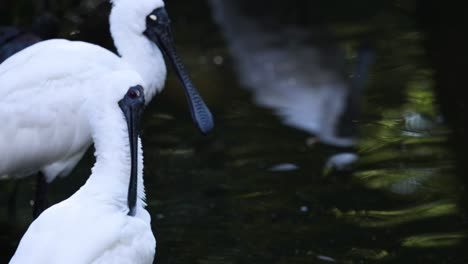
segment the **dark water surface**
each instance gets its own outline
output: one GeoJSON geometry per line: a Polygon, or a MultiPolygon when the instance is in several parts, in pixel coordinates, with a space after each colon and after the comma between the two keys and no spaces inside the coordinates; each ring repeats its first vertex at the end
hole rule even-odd
{"type": "MultiPolygon", "coordinates": [[[[213,134],[203,138],[191,123],[181,88],[175,77],[171,75],[163,93],[155,98],[145,114],[143,136],[145,159],[145,181],[150,212],[157,243],[156,263],[163,263],[396,263],[468,263],[468,254],[463,245],[466,233],[466,216],[458,202],[463,189],[455,174],[454,155],[446,144],[451,131],[444,125],[434,98],[432,70],[425,61],[421,43],[423,37],[409,17],[390,8],[376,11],[359,19],[351,17],[341,20],[338,12],[324,25],[336,35],[349,63],[355,63],[355,48],[359,36],[371,34],[375,44],[375,64],[366,88],[360,117],[357,122],[360,134],[356,148],[360,158],[348,171],[328,170],[325,165],[329,157],[340,152],[339,148],[323,144],[307,133],[284,125],[272,110],[254,105],[251,93],[242,88],[221,33],[213,21],[208,6],[200,2],[168,1],[178,48],[195,83],[215,115],[217,127],[213,134]]],[[[7,216],[6,204],[14,183],[0,181],[0,263],[6,263],[13,254],[19,240],[31,221],[31,206],[35,180],[31,178],[20,182],[17,219],[7,216]]],[[[81,26],[90,32],[80,32],[75,37],[91,40],[100,39],[102,45],[108,46],[108,37],[96,35],[103,26],[94,28],[95,33],[85,23],[98,24],[105,21],[105,14],[93,15],[94,21],[81,14],[87,8],[71,9],[72,3],[62,2],[61,13],[66,19],[62,35],[81,26]]],[[[71,176],[52,183],[50,202],[55,203],[67,198],[83,184],[90,172],[94,159],[91,150],[71,176]]],[[[22,23],[31,15],[15,11],[15,17],[2,16],[1,23],[22,23]]],[[[325,6],[326,12],[333,13],[331,7],[325,6]]]]}

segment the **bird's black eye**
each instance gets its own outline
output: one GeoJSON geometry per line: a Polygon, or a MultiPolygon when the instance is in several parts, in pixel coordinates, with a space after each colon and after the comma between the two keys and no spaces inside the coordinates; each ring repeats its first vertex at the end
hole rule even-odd
{"type": "Polygon", "coordinates": [[[132,88],[128,90],[127,95],[129,98],[134,99],[141,96],[141,92],[136,88],[132,88]]]}

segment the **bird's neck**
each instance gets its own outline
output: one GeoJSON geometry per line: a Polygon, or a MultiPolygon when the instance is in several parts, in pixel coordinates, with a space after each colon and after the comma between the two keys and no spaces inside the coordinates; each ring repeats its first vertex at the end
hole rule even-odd
{"type": "Polygon", "coordinates": [[[144,81],[145,95],[146,101],[148,102],[152,99],[154,95],[162,90],[166,79],[167,71],[163,55],[159,48],[153,43],[142,33],[136,33],[133,29],[128,26],[124,25],[117,19],[115,14],[111,14],[110,22],[111,26],[111,33],[116,47],[119,54],[125,62],[126,62],[135,70],[140,74],[144,81]]]}
{"type": "MultiPolygon", "coordinates": [[[[128,212],[128,197],[131,169],[129,138],[126,125],[122,113],[106,113],[106,118],[100,119],[99,124],[93,127],[92,137],[94,142],[96,162],[92,169],[92,173],[85,185],[81,188],[80,192],[85,192],[87,197],[91,197],[99,202],[114,205],[124,212],[128,212]],[[116,117],[114,122],[111,120],[113,115],[116,117]],[[117,127],[122,129],[108,129],[117,127]]],[[[140,140],[139,139],[138,150],[138,160],[137,165],[138,174],[137,181],[137,205],[136,209],[145,207],[145,193],[143,179],[143,154],[140,140]]]]}

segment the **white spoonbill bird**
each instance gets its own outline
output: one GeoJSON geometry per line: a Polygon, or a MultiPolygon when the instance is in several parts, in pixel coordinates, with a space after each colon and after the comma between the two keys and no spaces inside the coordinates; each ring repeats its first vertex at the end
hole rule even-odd
{"type": "Polygon", "coordinates": [[[96,162],[86,183],[71,197],[45,210],[30,226],[24,235],[10,263],[35,263],[39,264],[86,263],[153,263],[156,243],[150,224],[150,216],[145,207],[145,196],[142,171],[143,163],[141,142],[138,135],[138,125],[144,106],[144,92],[136,75],[123,71],[118,77],[115,73],[100,79],[100,87],[95,87],[95,92],[85,99],[81,108],[88,122],[96,150],[96,162]]]}
{"type": "MultiPolygon", "coordinates": [[[[91,136],[89,128],[81,123],[79,117],[81,97],[88,94],[83,92],[84,87],[95,87],[92,83],[103,75],[122,70],[133,70],[141,76],[147,103],[159,91],[163,88],[166,76],[166,67],[161,49],[172,63],[185,89],[193,120],[204,134],[213,129],[213,117],[192,83],[176,52],[170,29],[170,21],[162,0],[112,0],[113,5],[110,17],[110,30],[120,57],[101,47],[89,43],[56,39],[41,42],[29,47],[14,55],[0,65],[0,119],[3,120],[12,115],[16,118],[2,124],[0,131],[0,149],[2,153],[0,160],[0,178],[20,178],[39,172],[39,181],[34,213],[36,217],[44,206],[46,186],[58,176],[67,176],[82,157],[91,144],[91,136]],[[40,111],[34,106],[38,104],[44,106],[40,111]]],[[[109,96],[115,91],[108,89],[109,96]]]]}

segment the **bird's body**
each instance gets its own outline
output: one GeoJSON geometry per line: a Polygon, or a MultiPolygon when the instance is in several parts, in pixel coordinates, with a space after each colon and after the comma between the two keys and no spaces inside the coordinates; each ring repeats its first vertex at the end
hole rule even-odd
{"type": "MultiPolygon", "coordinates": [[[[0,148],[4,154],[0,160],[0,178],[19,178],[41,171],[49,183],[58,176],[67,176],[91,144],[90,130],[83,118],[81,111],[83,95],[96,88],[96,82],[101,76],[124,70],[132,71],[141,78],[147,103],[151,100],[156,93],[162,90],[166,76],[166,68],[161,48],[165,49],[165,53],[171,58],[186,89],[195,122],[209,120],[198,127],[210,131],[212,123],[211,115],[191,83],[175,52],[169,28],[169,21],[162,0],[144,0],[136,2],[129,0],[113,0],[114,4],[110,18],[111,31],[119,56],[99,46],[83,42],[56,39],[40,42],[12,56],[0,65],[0,118],[3,122],[0,132],[0,148]],[[150,19],[156,13],[161,17],[160,21],[150,19]]],[[[109,89],[107,97],[114,92],[109,89]]]]}
{"type": "Polygon", "coordinates": [[[150,228],[150,221],[148,213],[144,208],[140,216],[134,217],[129,216],[119,210],[117,205],[103,203],[94,197],[87,197],[85,191],[81,190],[70,198],[44,211],[38,219],[32,224],[23,238],[17,253],[10,263],[42,263],[46,264],[63,263],[152,263],[154,258],[156,242],[150,228]]]}
{"type": "Polygon", "coordinates": [[[96,91],[90,94],[82,101],[82,111],[83,121],[90,129],[96,150],[96,162],[91,175],[85,185],[68,199],[51,207],[42,213],[31,225],[23,237],[13,258],[10,263],[135,263],[152,263],[154,257],[156,242],[151,229],[150,216],[145,207],[145,198],[142,169],[143,167],[142,150],[140,140],[135,148],[137,169],[135,169],[137,189],[136,198],[135,215],[129,215],[128,199],[130,176],[133,172],[132,156],[129,150],[129,136],[131,128],[126,123],[116,97],[104,98],[110,86],[114,86],[116,94],[126,94],[120,87],[130,87],[141,83],[141,79],[130,71],[121,71],[101,79],[101,83],[105,91],[96,91]]]}
{"type": "Polygon", "coordinates": [[[90,131],[83,117],[81,107],[84,102],[83,96],[95,88],[95,77],[111,72],[125,69],[130,70],[131,66],[122,61],[114,54],[93,44],[63,40],[49,40],[37,44],[13,56],[13,60],[7,60],[0,68],[0,82],[16,88],[15,90],[0,89],[0,117],[3,122],[0,140],[0,148],[5,153],[9,153],[0,159],[0,173],[3,178],[19,178],[27,176],[40,170],[45,174],[49,182],[59,175],[67,175],[81,158],[91,143],[90,131]],[[47,68],[40,64],[28,63],[32,60],[47,61],[47,68]],[[67,55],[67,60],[56,56],[57,52],[62,56],[67,55]],[[17,74],[3,74],[9,71],[20,72],[17,74]],[[46,48],[53,46],[54,50],[46,48]],[[36,82],[43,79],[43,83],[36,82]]]}

